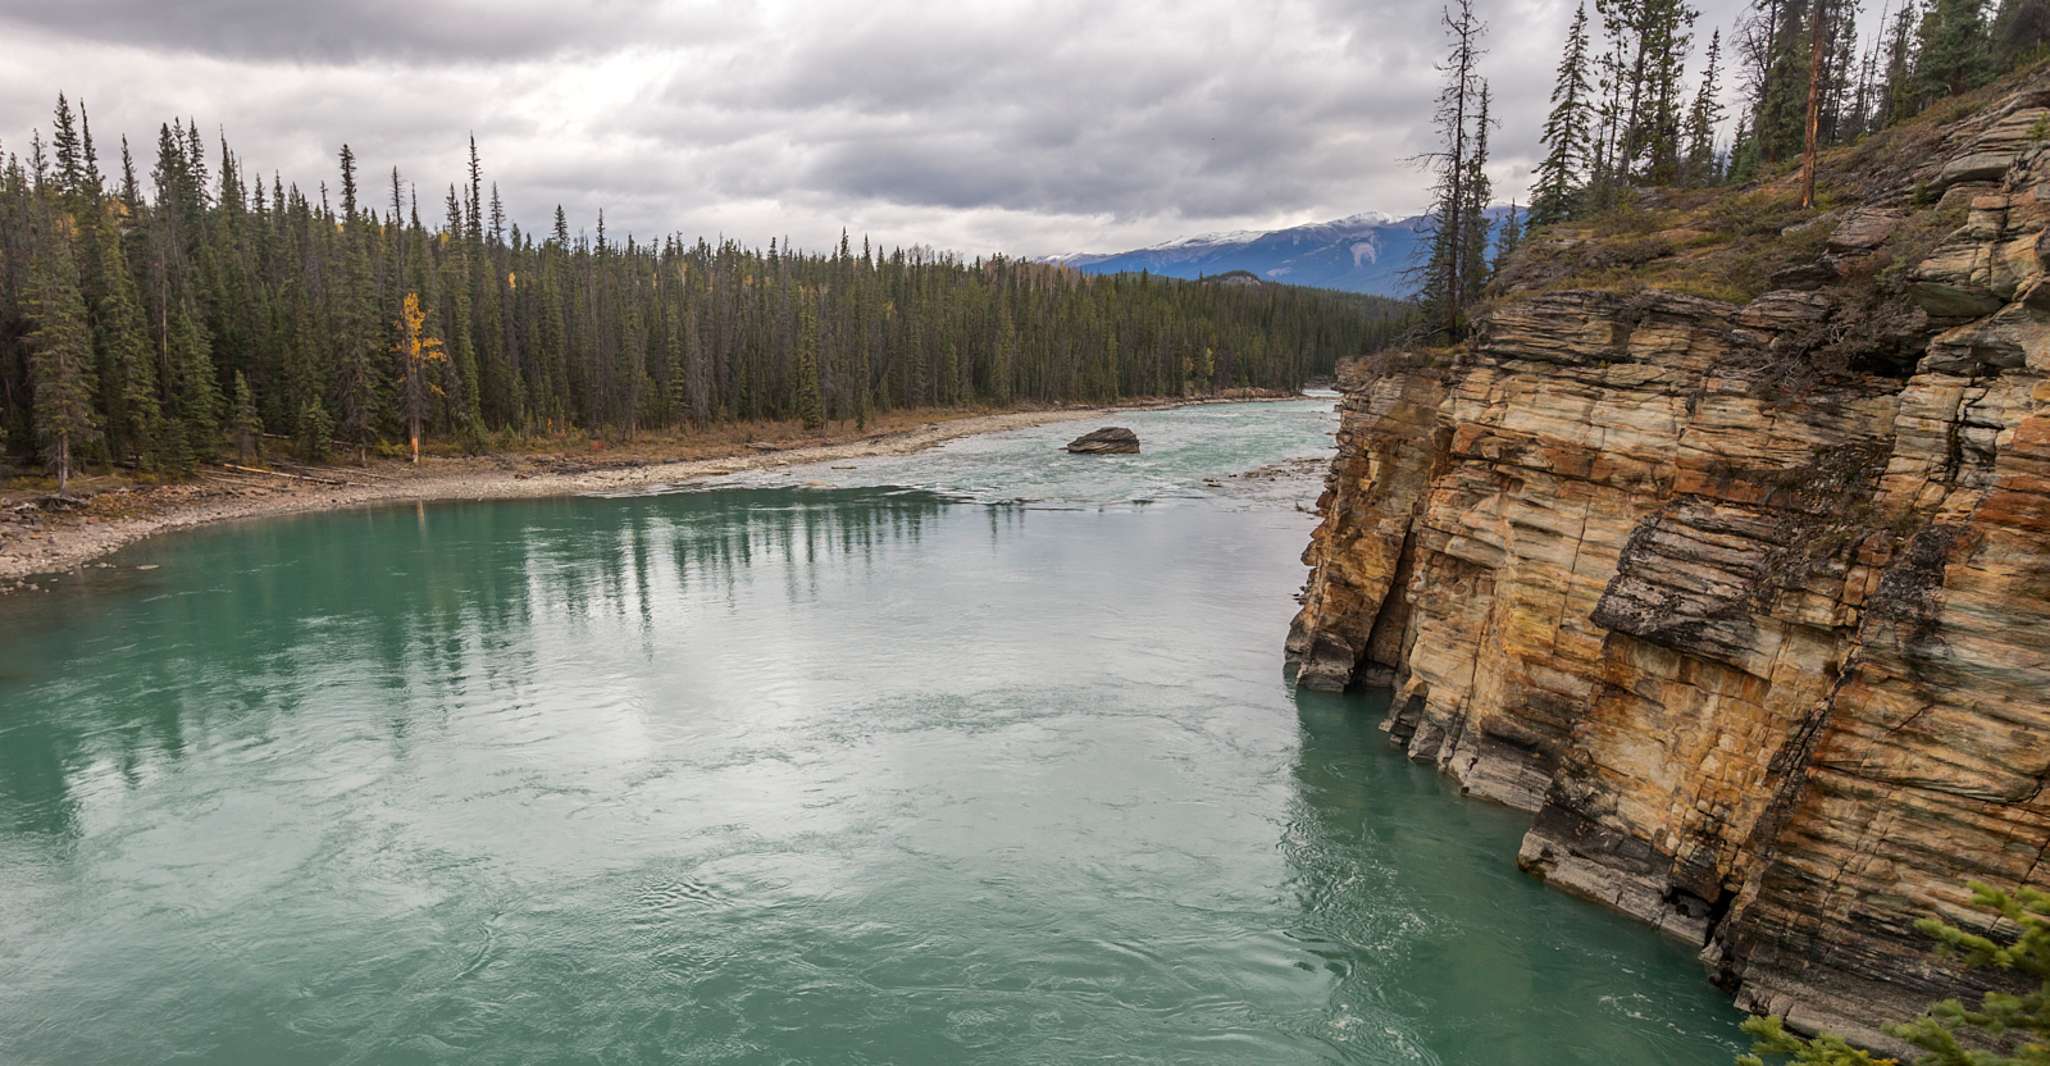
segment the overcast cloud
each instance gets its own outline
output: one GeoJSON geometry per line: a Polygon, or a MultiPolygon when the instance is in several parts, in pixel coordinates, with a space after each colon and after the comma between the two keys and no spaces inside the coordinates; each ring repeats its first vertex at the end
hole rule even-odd
{"type": "MultiPolygon", "coordinates": [[[[182,114],[226,135],[247,166],[312,190],[334,179],[334,152],[346,140],[380,189],[395,165],[435,219],[472,133],[515,221],[545,228],[558,202],[582,230],[604,209],[609,231],[829,244],[843,227],[887,245],[922,243],[977,254],[1115,250],[1214,229],[1267,228],[1376,210],[1408,215],[1424,206],[1423,180],[1405,160],[1426,149],[1441,39],[1437,0],[1232,0],[750,4],[516,0],[0,0],[0,144],[25,155],[30,129],[47,130],[56,91],[87,103],[104,162],[118,161],[118,135],[127,133],[146,169],[159,123],[182,114]]],[[[1491,28],[1483,69],[1497,95],[1493,179],[1502,198],[1524,196],[1570,0],[1477,0],[1491,28]]],[[[1741,11],[1743,0],[1703,2],[1698,46],[1741,11]]]]}

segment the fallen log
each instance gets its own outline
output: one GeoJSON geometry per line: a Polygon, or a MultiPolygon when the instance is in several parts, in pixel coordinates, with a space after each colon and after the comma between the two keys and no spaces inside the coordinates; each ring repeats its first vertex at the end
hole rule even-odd
{"type": "Polygon", "coordinates": [[[273,477],[334,486],[349,486],[357,483],[340,479],[249,467],[228,463],[218,463],[219,468],[238,473],[273,477]]]}

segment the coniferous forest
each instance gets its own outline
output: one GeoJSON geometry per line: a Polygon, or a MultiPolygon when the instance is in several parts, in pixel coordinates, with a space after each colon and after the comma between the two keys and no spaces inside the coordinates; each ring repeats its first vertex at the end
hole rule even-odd
{"type": "Polygon", "coordinates": [[[1865,0],[1752,0],[1727,37],[1717,28],[1697,52],[1699,12],[1682,0],[1595,0],[1579,4],[1562,42],[1525,217],[1512,208],[1498,230],[1488,211],[1493,195],[1487,174],[1489,133],[1500,126],[1481,67],[1488,27],[1471,0],[1451,0],[1443,15],[1446,49],[1434,116],[1438,144],[1420,159],[1432,177],[1429,259],[1415,269],[1418,338],[1446,343],[1463,337],[1496,267],[1520,242],[1524,228],[1587,218],[1629,206],[1639,188],[1741,185],[1794,165],[1803,167],[1803,207],[1812,205],[1816,154],[1915,117],[1941,101],[2050,55],[2050,0],[1883,0],[1879,34],[1860,42],[1857,21],[1865,0]],[[1734,76],[1741,101],[1731,133],[1724,138],[1726,82],[1734,76]],[[1699,69],[1690,87],[1689,64],[1699,69]]]}
{"type": "Polygon", "coordinates": [[[398,170],[371,175],[344,144],[334,179],[311,190],[248,169],[225,140],[210,144],[192,120],[164,124],[142,159],[124,137],[103,164],[86,109],[59,97],[47,142],[38,131],[0,174],[0,413],[9,457],[62,476],[84,464],[115,464],[174,476],[269,435],[286,437],[307,461],[436,439],[479,451],[529,437],[582,432],[615,438],[740,420],[865,421],[876,412],[920,407],[1100,402],[1251,387],[1290,389],[1392,336],[1407,305],[1378,298],[1263,284],[1210,284],[1135,276],[1089,277],[1059,266],[841,241],[827,253],[668,237],[650,243],[608,234],[601,213],[591,234],[575,233],[560,207],[543,233],[510,221],[470,142],[467,175],[427,202],[398,170]]]}

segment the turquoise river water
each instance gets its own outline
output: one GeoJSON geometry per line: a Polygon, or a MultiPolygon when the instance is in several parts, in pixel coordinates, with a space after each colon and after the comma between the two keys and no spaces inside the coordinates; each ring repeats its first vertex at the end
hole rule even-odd
{"type": "Polygon", "coordinates": [[[1686,946],[1531,882],[1512,864],[1522,816],[1466,799],[1384,743],[1376,697],[1294,693],[1280,656],[1333,417],[1328,399],[1133,413],[1145,455],[1079,459],[1058,452],[1077,424],[967,439],[917,456],[778,470],[708,489],[623,497],[390,507],[224,526],[145,542],[44,592],[0,599],[0,1063],[1053,1063],[1726,1064],[1739,1044],[1736,1012],[1708,985],[1686,946]]]}

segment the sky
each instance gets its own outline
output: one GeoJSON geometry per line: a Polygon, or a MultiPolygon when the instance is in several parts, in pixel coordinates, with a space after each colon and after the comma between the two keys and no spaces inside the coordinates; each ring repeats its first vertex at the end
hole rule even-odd
{"type": "MultiPolygon", "coordinates": [[[[1272,228],[1372,211],[1406,216],[1424,207],[1426,179],[1409,160],[1431,147],[1430,113],[1443,45],[1439,0],[1178,0],[683,2],[609,0],[0,0],[0,147],[26,156],[31,128],[47,137],[56,93],[85,101],[104,165],[118,166],[118,137],[125,132],[146,172],[160,122],[186,115],[211,137],[223,131],[247,168],[314,190],[336,183],[336,150],[348,142],[382,203],[393,165],[418,193],[424,218],[438,221],[449,182],[460,182],[471,134],[514,222],[545,230],[560,203],[574,231],[591,231],[602,208],[610,235],[731,237],[754,246],[775,238],[822,250],[844,230],[886,246],[927,245],[973,255],[1115,251],[1208,231],[1272,228]]],[[[1500,199],[1524,198],[1572,0],[1476,0],[1489,29],[1482,66],[1497,103],[1491,174],[1500,199]]],[[[1699,0],[1695,73],[1710,30],[1732,24],[1746,0],[1699,0]]]]}

